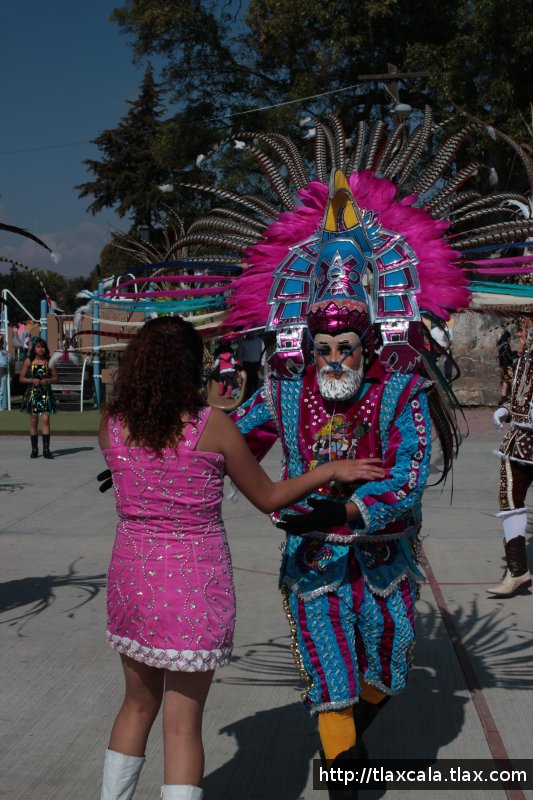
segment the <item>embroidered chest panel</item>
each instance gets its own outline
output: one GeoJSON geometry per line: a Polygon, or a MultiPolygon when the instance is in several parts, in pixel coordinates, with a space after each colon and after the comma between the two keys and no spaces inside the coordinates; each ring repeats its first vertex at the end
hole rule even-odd
{"type": "Polygon", "coordinates": [[[511,404],[511,413],[514,421],[521,424],[530,424],[530,405],[533,399],[533,353],[529,352],[526,355],[522,356],[518,363],[513,388],[511,404]]]}
{"type": "Polygon", "coordinates": [[[357,401],[343,402],[325,401],[319,393],[313,390],[312,382],[305,380],[301,382],[280,381],[276,416],[281,417],[280,431],[287,462],[288,474],[292,476],[314,469],[322,463],[344,458],[380,457],[382,453],[379,419],[383,384],[370,385],[363,397],[357,401]]]}

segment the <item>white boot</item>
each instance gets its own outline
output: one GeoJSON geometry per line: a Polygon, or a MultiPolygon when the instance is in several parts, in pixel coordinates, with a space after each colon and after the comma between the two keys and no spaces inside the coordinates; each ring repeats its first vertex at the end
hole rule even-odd
{"type": "MultiPolygon", "coordinates": [[[[504,598],[511,597],[519,591],[532,585],[531,575],[528,569],[525,537],[522,535],[516,535],[505,542],[505,553],[507,565],[507,571],[501,583],[486,590],[489,594],[504,598]]],[[[504,519],[504,529],[507,539],[507,531],[505,528],[505,522],[514,519],[509,516],[504,519]]],[[[527,514],[524,509],[523,517],[527,522],[527,514]]]]}
{"type": "Polygon", "coordinates": [[[508,598],[514,596],[518,591],[532,586],[532,579],[529,571],[517,577],[512,576],[509,570],[507,570],[503,579],[499,585],[486,589],[487,593],[504,598],[508,598]]]}
{"type": "Polygon", "coordinates": [[[140,773],[145,761],[145,757],[139,757],[127,755],[108,749],[107,748],[105,758],[101,796],[100,800],[132,800],[140,773]]]}
{"type": "Polygon", "coordinates": [[[190,785],[163,785],[161,788],[161,796],[162,800],[202,800],[203,792],[201,788],[190,785]]]}

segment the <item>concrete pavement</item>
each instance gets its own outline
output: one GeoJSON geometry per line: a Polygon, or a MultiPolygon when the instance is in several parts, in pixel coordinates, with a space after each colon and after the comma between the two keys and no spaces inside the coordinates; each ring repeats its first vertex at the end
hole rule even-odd
{"type": "MultiPolygon", "coordinates": [[[[98,799],[102,761],[112,720],[122,698],[120,661],[105,644],[105,574],[113,540],[115,518],[112,493],[99,494],[95,476],[104,466],[94,437],[64,437],[52,439],[55,461],[30,460],[27,436],[0,438],[0,721],[0,798],[12,800],[94,800],[98,799]]],[[[424,586],[418,606],[418,639],[415,665],[407,692],[387,706],[366,739],[375,758],[491,758],[491,749],[502,748],[512,758],[531,758],[533,735],[533,624],[531,592],[506,601],[490,599],[484,590],[499,580],[503,568],[500,524],[497,519],[498,460],[490,454],[501,436],[492,430],[490,411],[468,413],[474,433],[464,442],[451,485],[427,489],[424,508],[424,548],[430,567],[431,585],[424,586]]],[[[224,512],[234,563],[238,608],[234,659],[229,667],[217,673],[208,701],[204,725],[206,756],[205,800],[325,800],[327,794],[312,789],[311,761],[319,747],[315,725],[299,702],[301,688],[288,647],[288,631],[277,589],[280,533],[242,497],[237,504],[225,501],[224,512]]],[[[156,721],[137,795],[142,800],[158,797],[162,774],[161,725],[156,721]]],[[[503,790],[478,791],[424,791],[429,800],[478,797],[496,800],[506,798],[503,790]]],[[[272,477],[279,475],[279,451],[276,447],[264,462],[272,477]]],[[[388,800],[412,797],[412,792],[390,790],[388,800]]],[[[361,799],[382,797],[381,792],[366,792],[361,799]]],[[[529,538],[530,563],[533,567],[533,538],[529,538]]],[[[512,798],[533,798],[533,790],[512,798]]]]}

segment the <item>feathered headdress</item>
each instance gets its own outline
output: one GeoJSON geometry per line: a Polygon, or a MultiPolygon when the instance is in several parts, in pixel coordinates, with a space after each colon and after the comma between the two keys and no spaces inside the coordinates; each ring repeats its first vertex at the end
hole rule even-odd
{"type": "MultiPolygon", "coordinates": [[[[239,153],[247,151],[265,173],[281,207],[260,196],[241,195],[216,187],[185,183],[193,189],[208,192],[232,205],[215,208],[195,223],[178,243],[180,247],[198,246],[244,261],[243,273],[232,281],[224,330],[229,334],[258,328],[276,330],[279,354],[289,357],[289,367],[280,371],[287,376],[302,369],[303,360],[298,352],[307,323],[317,324],[311,309],[325,290],[334,307],[340,297],[366,306],[370,324],[380,329],[383,345],[379,355],[386,369],[403,371],[415,369],[421,353],[420,316],[423,311],[446,321],[452,312],[469,307],[471,296],[467,270],[477,270],[479,254],[488,247],[497,256],[504,247],[526,242],[533,235],[533,219],[515,221],[508,201],[528,205],[526,197],[510,192],[483,195],[474,179],[483,167],[475,161],[460,169],[455,166],[458,153],[469,138],[486,134],[482,126],[473,123],[441,140],[441,129],[433,124],[431,108],[426,108],[422,124],[410,131],[405,122],[390,133],[381,119],[372,126],[360,122],[351,150],[347,153],[345,131],[335,115],[315,124],[315,179],[309,174],[305,160],[292,139],[276,134],[238,133],[239,153]]],[[[533,186],[533,165],[525,150],[492,128],[489,133],[514,149],[521,161],[531,190],[533,186]]],[[[503,273],[510,259],[502,259],[503,273]]]]}

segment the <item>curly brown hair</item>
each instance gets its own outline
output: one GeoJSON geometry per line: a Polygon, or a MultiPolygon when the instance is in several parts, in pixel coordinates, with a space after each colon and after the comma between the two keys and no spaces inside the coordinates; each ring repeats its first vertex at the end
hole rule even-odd
{"type": "Polygon", "coordinates": [[[176,445],[180,438],[184,425],[182,417],[189,415],[194,416],[205,404],[201,397],[203,343],[201,337],[192,324],[177,316],[156,318],[145,323],[135,338],[126,348],[119,367],[113,393],[105,407],[105,412],[111,416],[118,416],[129,432],[128,442],[153,450],[160,454],[164,447],[176,445]]]}

